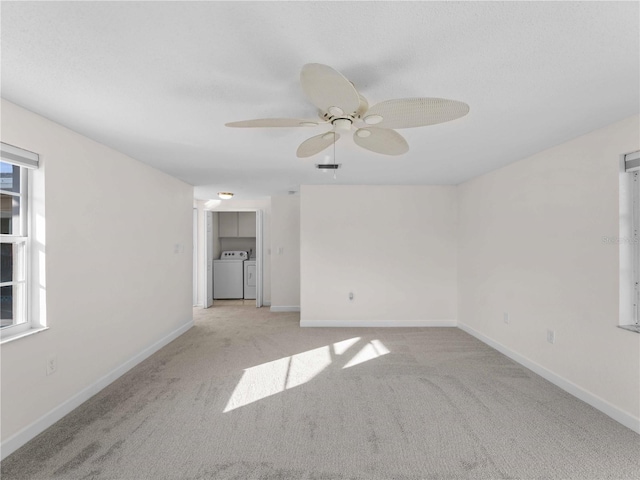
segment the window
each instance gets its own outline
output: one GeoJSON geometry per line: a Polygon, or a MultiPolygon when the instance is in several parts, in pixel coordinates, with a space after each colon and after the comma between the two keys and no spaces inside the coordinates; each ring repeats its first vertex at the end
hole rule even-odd
{"type": "Polygon", "coordinates": [[[0,175],[0,308],[0,337],[4,338],[28,330],[31,326],[29,315],[29,257],[30,241],[28,188],[29,182],[29,170],[38,167],[39,160],[38,155],[1,142],[0,175]]]}
{"type": "Polygon", "coordinates": [[[621,327],[635,332],[640,333],[640,151],[623,155],[623,166],[624,178],[621,184],[623,193],[623,202],[621,206],[621,219],[628,216],[628,221],[623,223],[619,240],[620,248],[621,285],[621,327]]]}

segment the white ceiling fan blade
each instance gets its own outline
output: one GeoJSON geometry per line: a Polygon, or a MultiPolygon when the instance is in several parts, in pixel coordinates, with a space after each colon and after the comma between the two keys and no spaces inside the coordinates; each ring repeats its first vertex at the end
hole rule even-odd
{"type": "Polygon", "coordinates": [[[371,127],[359,129],[354,133],[353,139],[356,144],[368,150],[378,153],[388,155],[400,155],[405,153],[409,150],[409,146],[405,139],[398,133],[391,129],[371,127]]]}
{"type": "Polygon", "coordinates": [[[304,65],[300,75],[300,79],[303,90],[313,105],[314,105],[324,112],[329,112],[330,107],[334,107],[332,114],[340,116],[340,112],[336,108],[342,110],[343,114],[352,114],[356,112],[360,104],[360,98],[358,93],[350,81],[341,74],[332,68],[322,64],[313,63],[304,65]]]}
{"type": "Polygon", "coordinates": [[[316,126],[320,123],[327,123],[325,122],[320,122],[313,120],[282,118],[267,118],[265,119],[258,119],[233,122],[225,124],[228,127],[246,128],[277,127],[303,127],[316,126]]]}
{"type": "Polygon", "coordinates": [[[328,132],[323,134],[312,137],[303,142],[298,148],[297,155],[300,158],[304,158],[309,157],[318,153],[335,143],[340,137],[340,135],[334,132],[328,132]]]}
{"type": "Polygon", "coordinates": [[[379,103],[370,108],[363,117],[365,123],[385,128],[407,128],[431,125],[450,121],[466,115],[469,111],[469,106],[463,102],[452,100],[436,98],[409,98],[403,99],[390,100],[379,103]]]}

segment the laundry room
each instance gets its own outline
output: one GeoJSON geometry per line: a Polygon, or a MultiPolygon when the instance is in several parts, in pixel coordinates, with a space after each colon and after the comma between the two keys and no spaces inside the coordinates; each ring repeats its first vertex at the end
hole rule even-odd
{"type": "Polygon", "coordinates": [[[217,234],[214,238],[213,267],[213,295],[214,303],[219,302],[227,304],[254,304],[256,297],[257,278],[256,271],[256,212],[237,211],[215,212],[213,220],[217,234]]]}

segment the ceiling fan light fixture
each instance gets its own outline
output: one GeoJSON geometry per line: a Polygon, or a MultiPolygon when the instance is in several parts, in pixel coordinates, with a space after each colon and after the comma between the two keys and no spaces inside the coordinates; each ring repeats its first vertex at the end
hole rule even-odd
{"type": "Polygon", "coordinates": [[[336,70],[326,65],[314,63],[304,64],[300,73],[300,82],[305,95],[315,107],[320,120],[313,120],[302,118],[267,118],[228,123],[229,127],[300,127],[330,124],[333,129],[330,133],[321,133],[306,140],[300,144],[296,152],[297,158],[306,158],[317,154],[333,145],[335,163],[335,142],[348,132],[353,134],[355,144],[371,152],[387,155],[401,155],[409,151],[408,142],[394,129],[420,127],[449,122],[469,114],[469,105],[459,101],[439,98],[423,97],[393,99],[380,102],[370,108],[368,102],[356,89],[353,83],[336,70]]]}
{"type": "Polygon", "coordinates": [[[218,196],[219,198],[224,200],[231,199],[234,195],[234,193],[228,192],[218,192],[218,196]]]}
{"type": "Polygon", "coordinates": [[[375,114],[367,116],[364,118],[364,122],[369,125],[373,125],[381,123],[383,121],[383,117],[380,115],[375,114]]]}
{"type": "Polygon", "coordinates": [[[351,129],[352,122],[350,119],[346,118],[339,118],[334,120],[333,120],[332,124],[338,129],[347,131],[351,129]]]}

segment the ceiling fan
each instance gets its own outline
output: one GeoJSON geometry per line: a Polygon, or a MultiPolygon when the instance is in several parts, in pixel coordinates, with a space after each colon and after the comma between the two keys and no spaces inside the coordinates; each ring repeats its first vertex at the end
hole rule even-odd
{"type": "Polygon", "coordinates": [[[466,115],[469,111],[469,105],[459,101],[437,98],[411,98],[390,100],[379,103],[370,108],[366,99],[360,95],[351,82],[336,70],[323,64],[311,63],[303,66],[300,77],[303,90],[311,103],[317,107],[320,120],[315,120],[288,118],[270,118],[250,120],[227,123],[226,126],[243,128],[260,127],[313,127],[323,124],[331,124],[333,127],[331,131],[306,139],[297,149],[297,157],[304,158],[317,154],[335,143],[340,137],[340,132],[347,133],[355,129],[353,136],[354,142],[361,147],[377,153],[389,155],[402,155],[410,149],[405,139],[393,129],[426,126],[450,121],[466,115]]]}

